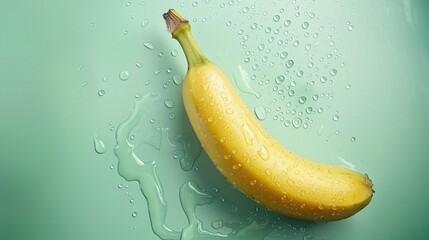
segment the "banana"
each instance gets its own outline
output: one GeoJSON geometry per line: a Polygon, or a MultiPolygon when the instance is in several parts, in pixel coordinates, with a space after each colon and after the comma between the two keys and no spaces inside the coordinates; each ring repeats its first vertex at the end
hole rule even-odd
{"type": "Polygon", "coordinates": [[[280,143],[273,139],[256,119],[246,105],[221,69],[206,58],[197,45],[192,35],[189,22],[179,15],[175,9],[171,9],[163,15],[170,33],[180,44],[186,56],[188,68],[183,85],[183,99],[186,112],[193,128],[203,147],[219,171],[234,185],[242,192],[261,205],[277,213],[301,220],[318,221],[331,221],[343,219],[353,215],[369,204],[373,196],[372,183],[366,174],[362,174],[337,166],[307,160],[283,147],[280,143]]]}

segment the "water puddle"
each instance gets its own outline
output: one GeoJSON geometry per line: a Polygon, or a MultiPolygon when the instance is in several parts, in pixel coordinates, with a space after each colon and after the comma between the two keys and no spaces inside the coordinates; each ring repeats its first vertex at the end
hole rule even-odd
{"type": "MultiPolygon", "coordinates": [[[[160,96],[157,94],[148,94],[136,100],[134,108],[126,120],[119,125],[116,132],[116,144],[114,148],[114,152],[118,160],[118,172],[126,181],[138,181],[142,193],[147,201],[149,216],[153,232],[160,238],[166,240],[224,239],[248,239],[259,235],[261,240],[276,229],[271,222],[271,218],[251,215],[243,216],[241,221],[237,222],[223,222],[219,228],[229,228],[231,233],[225,234],[211,231],[204,229],[204,224],[197,216],[196,211],[197,207],[201,207],[212,203],[216,198],[214,194],[201,188],[196,181],[187,181],[182,184],[179,194],[180,203],[188,221],[188,225],[184,227],[182,231],[172,230],[166,225],[167,203],[164,196],[163,186],[158,176],[157,170],[156,159],[152,160],[143,160],[136,154],[134,150],[136,146],[129,141],[129,137],[132,131],[139,123],[143,115],[150,106],[155,102],[160,101],[160,96]]],[[[181,143],[184,149],[189,149],[191,142],[180,142],[180,137],[177,142],[181,143]]],[[[155,146],[158,150],[161,144],[157,142],[155,146]]]]}

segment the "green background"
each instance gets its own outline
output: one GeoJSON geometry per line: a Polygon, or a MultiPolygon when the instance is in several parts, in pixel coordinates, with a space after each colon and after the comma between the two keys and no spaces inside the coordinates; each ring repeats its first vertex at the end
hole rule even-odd
{"type": "MultiPolygon", "coordinates": [[[[267,239],[301,239],[307,234],[317,239],[426,239],[428,234],[429,190],[427,186],[429,121],[429,18],[429,3],[423,0],[343,1],[238,1],[121,1],[56,1],[43,0],[39,1],[4,1],[0,9],[0,134],[0,239],[157,239],[151,230],[145,200],[135,182],[127,183],[110,166],[118,163],[113,153],[115,127],[125,120],[133,106],[136,96],[151,92],[160,92],[162,99],[173,99],[175,107],[169,110],[163,104],[153,107],[144,117],[142,126],[150,125],[173,130],[192,137],[180,99],[180,88],[171,81],[172,75],[185,76],[186,62],[178,44],[167,34],[161,14],[170,8],[176,8],[191,22],[196,39],[207,56],[222,67],[232,81],[239,65],[256,78],[250,83],[262,98],[240,92],[249,107],[265,106],[269,111],[262,123],[273,136],[290,149],[308,158],[340,165],[343,158],[371,177],[376,192],[370,205],[352,218],[334,223],[316,224],[283,219],[288,235],[270,235],[267,239]],[[285,74],[284,60],[274,55],[286,50],[295,63],[284,82],[296,81],[295,95],[282,100],[274,88],[276,75],[285,74]],[[289,100],[297,112],[304,112],[309,105],[316,111],[308,114],[308,127],[285,127],[284,121],[297,117],[287,112],[289,100]],[[92,146],[94,133],[104,140],[107,150],[106,154],[97,154],[92,146]],[[287,36],[281,36],[287,27],[281,24],[287,19],[293,20],[287,36]],[[131,74],[127,81],[119,80],[119,73],[124,70],[131,74]],[[321,84],[319,78],[325,74],[334,82],[321,84]],[[307,96],[307,102],[301,106],[297,101],[299,96],[307,96]],[[292,36],[288,46],[276,44],[281,39],[286,40],[292,36]],[[300,26],[306,20],[311,25],[307,31],[300,26]],[[311,99],[313,94],[323,94],[317,102],[311,99]],[[262,30],[252,29],[253,22],[263,26],[262,30]],[[307,42],[313,44],[310,52],[303,49],[307,42]],[[339,73],[330,77],[329,70],[335,67],[339,73]],[[154,43],[154,49],[145,48],[144,42],[154,43]],[[304,77],[297,77],[298,66],[304,71],[304,77]],[[309,57],[313,57],[314,67],[308,67],[309,57]],[[275,26],[281,26],[279,36],[274,33],[275,26]],[[140,24],[146,19],[150,22],[145,28],[140,24]],[[270,36],[275,36],[274,43],[267,42],[270,36]],[[314,31],[321,33],[317,39],[313,38],[314,31]],[[279,23],[273,20],[277,14],[281,17],[279,23]],[[272,32],[266,33],[266,26],[272,26],[272,32]],[[294,40],[300,40],[299,46],[293,47],[294,40]],[[99,89],[105,91],[104,97],[98,95],[99,89]],[[170,52],[175,50],[179,51],[175,58],[170,52]],[[325,110],[321,114],[315,110],[321,107],[325,110]],[[176,118],[168,119],[172,111],[176,118]],[[332,120],[337,113],[340,120],[332,120]],[[243,44],[243,35],[249,36],[243,44]],[[130,216],[135,210],[137,217],[130,216]],[[251,69],[257,63],[258,69],[251,69]]],[[[195,179],[206,189],[220,188],[216,196],[226,199],[200,211],[201,219],[208,228],[215,215],[226,219],[233,206],[252,208],[256,206],[228,185],[203,153],[198,159],[193,171],[183,171],[172,155],[173,150],[158,151],[143,143],[139,148],[140,157],[157,161],[169,208],[166,224],[177,230],[183,229],[185,219],[178,200],[178,186],[188,179],[195,179]]]]}

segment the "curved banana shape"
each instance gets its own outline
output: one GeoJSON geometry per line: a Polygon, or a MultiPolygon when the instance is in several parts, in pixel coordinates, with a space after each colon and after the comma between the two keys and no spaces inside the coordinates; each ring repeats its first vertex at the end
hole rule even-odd
{"type": "Polygon", "coordinates": [[[183,85],[183,100],[187,114],[196,133],[203,147],[220,172],[234,185],[241,191],[254,200],[274,212],[298,219],[318,221],[332,221],[346,218],[353,215],[370,203],[373,194],[372,183],[368,176],[340,167],[307,160],[286,149],[266,132],[244,103],[224,73],[204,56],[196,44],[190,30],[190,24],[174,10],[169,10],[164,16],[172,36],[179,41],[185,53],[188,63],[188,70],[183,85]]]}

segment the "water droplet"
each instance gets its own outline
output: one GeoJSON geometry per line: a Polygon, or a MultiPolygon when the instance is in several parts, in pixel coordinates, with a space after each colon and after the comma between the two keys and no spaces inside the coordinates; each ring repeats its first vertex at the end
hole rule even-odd
{"type": "Polygon", "coordinates": [[[291,121],[289,120],[285,120],[284,125],[287,127],[289,127],[291,123],[291,121]]]}
{"type": "Polygon", "coordinates": [[[298,70],[297,72],[297,76],[300,77],[302,77],[304,73],[303,70],[298,70]]]}
{"type": "Polygon", "coordinates": [[[285,52],[280,53],[280,57],[283,59],[284,59],[288,56],[288,52],[285,51],[285,52]]]}
{"type": "Polygon", "coordinates": [[[303,240],[314,240],[314,237],[308,234],[306,234],[303,236],[303,240]]]}
{"type": "Polygon", "coordinates": [[[275,80],[276,83],[279,84],[283,83],[285,80],[285,76],[284,75],[280,75],[276,77],[275,80]]]}
{"type": "Polygon", "coordinates": [[[257,154],[264,160],[268,160],[270,158],[270,154],[266,147],[264,146],[260,146],[262,147],[258,150],[257,154]]]}
{"type": "MultiPolygon", "coordinates": [[[[162,69],[159,68],[154,70],[154,75],[157,75],[162,72],[162,69]]],[[[164,86],[165,88],[165,83],[164,86]]]]}
{"type": "Polygon", "coordinates": [[[173,120],[174,118],[175,120],[175,113],[170,113],[169,115],[169,119],[173,120]]]}
{"type": "Polygon", "coordinates": [[[258,47],[259,50],[263,50],[265,47],[265,45],[263,44],[259,44],[258,47]]]}
{"type": "Polygon", "coordinates": [[[313,12],[309,12],[308,16],[311,18],[314,18],[315,17],[315,13],[313,12]]]}
{"type": "Polygon", "coordinates": [[[298,100],[298,101],[300,104],[304,104],[306,102],[307,98],[305,96],[301,96],[298,100]]]}
{"type": "Polygon", "coordinates": [[[328,79],[326,78],[328,77],[324,76],[320,78],[320,82],[322,83],[326,83],[328,79]]]}
{"type": "Polygon", "coordinates": [[[126,70],[124,70],[120,72],[119,75],[120,80],[125,81],[129,79],[130,75],[130,73],[126,70]]]}
{"type": "Polygon", "coordinates": [[[173,100],[169,99],[168,99],[164,101],[165,106],[168,108],[173,108],[174,107],[174,103],[173,100]]]}
{"type": "Polygon", "coordinates": [[[85,87],[87,85],[87,81],[83,81],[81,84],[82,87],[85,87]]]}
{"type": "Polygon", "coordinates": [[[274,23],[275,22],[278,22],[280,19],[280,15],[275,15],[273,18],[274,23]]]}
{"type": "Polygon", "coordinates": [[[292,124],[295,128],[299,128],[300,127],[302,123],[302,119],[298,117],[297,117],[292,120],[292,124]]]}
{"type": "Polygon", "coordinates": [[[293,60],[289,60],[286,62],[286,66],[289,68],[293,67],[294,63],[294,61],[293,60]]]}
{"type": "Polygon", "coordinates": [[[293,186],[295,184],[293,180],[289,179],[288,178],[287,183],[288,185],[293,186]]]}
{"type": "Polygon", "coordinates": [[[118,184],[118,188],[121,189],[122,189],[123,185],[122,184],[118,184]]]}
{"type": "Polygon", "coordinates": [[[137,212],[134,212],[130,215],[134,218],[137,217],[138,213],[137,215],[137,212]]]}
{"type": "Polygon", "coordinates": [[[333,120],[336,121],[340,120],[339,119],[339,114],[338,116],[337,114],[333,116],[333,120]]]}
{"type": "Polygon", "coordinates": [[[111,164],[109,168],[112,170],[116,167],[112,164],[112,166],[111,164]]]}
{"type": "Polygon", "coordinates": [[[267,169],[266,168],[265,173],[267,176],[271,176],[272,174],[272,170],[271,169],[267,169]]]}
{"type": "Polygon", "coordinates": [[[98,93],[99,96],[104,96],[105,94],[105,90],[99,90],[98,93]]]}
{"type": "Polygon", "coordinates": [[[289,90],[288,93],[289,96],[293,96],[295,93],[295,91],[293,90],[289,90]]]}
{"type": "Polygon", "coordinates": [[[320,125],[319,129],[317,130],[317,134],[320,136],[322,136],[325,130],[325,126],[324,125],[320,125]]]}
{"type": "Polygon", "coordinates": [[[356,140],[356,138],[355,137],[351,137],[350,140],[351,142],[355,142],[356,140]]]}
{"type": "Polygon", "coordinates": [[[300,42],[297,40],[293,42],[293,46],[298,47],[300,42]]]}
{"type": "Polygon", "coordinates": [[[267,115],[266,109],[262,106],[259,106],[255,107],[254,111],[256,116],[259,120],[263,120],[266,119],[267,115]]]}
{"type": "Polygon", "coordinates": [[[330,72],[331,76],[335,76],[337,74],[337,70],[336,69],[332,69],[330,72]]]}
{"type": "Polygon", "coordinates": [[[178,51],[174,49],[174,50],[171,51],[171,55],[174,57],[176,57],[178,53],[178,51]]]}
{"type": "Polygon", "coordinates": [[[94,133],[93,139],[94,149],[96,152],[96,153],[100,154],[104,154],[106,152],[106,148],[104,142],[95,134],[94,133]]]}
{"type": "Polygon", "coordinates": [[[141,23],[141,27],[145,28],[150,22],[150,20],[148,19],[144,19],[141,23]]]}
{"type": "Polygon", "coordinates": [[[304,22],[303,24],[302,22],[302,27],[303,29],[307,29],[309,27],[309,23],[308,22],[304,22]]]}
{"type": "Polygon", "coordinates": [[[81,65],[80,63],[77,68],[78,71],[81,71],[83,67],[82,63],[81,65]]]}
{"type": "Polygon", "coordinates": [[[349,25],[348,28],[349,31],[353,31],[354,30],[354,26],[353,25],[349,25]]]}
{"type": "Polygon", "coordinates": [[[153,43],[151,42],[144,42],[143,44],[146,48],[151,50],[155,49],[155,47],[153,43]]]}
{"type": "Polygon", "coordinates": [[[245,7],[242,9],[243,13],[247,13],[249,10],[249,8],[247,7],[245,7]]]}
{"type": "Polygon", "coordinates": [[[239,164],[235,164],[231,167],[235,170],[237,170],[241,168],[241,164],[237,163],[239,164]]]}
{"type": "Polygon", "coordinates": [[[306,44],[305,49],[307,51],[309,51],[311,48],[311,44],[306,44]]]}
{"type": "Polygon", "coordinates": [[[174,75],[172,78],[174,83],[177,85],[178,85],[182,84],[183,80],[183,78],[178,75],[174,75]]]}
{"type": "Polygon", "coordinates": [[[257,180],[252,180],[250,183],[250,185],[254,186],[255,184],[256,186],[257,180]]]}
{"type": "Polygon", "coordinates": [[[253,23],[251,26],[251,29],[257,29],[258,25],[257,23],[253,23]]]}
{"type": "Polygon", "coordinates": [[[285,26],[288,27],[291,25],[291,20],[286,20],[284,23],[285,26]]]}
{"type": "Polygon", "coordinates": [[[315,102],[316,101],[319,99],[319,95],[318,94],[314,94],[312,98],[315,102]]]}
{"type": "Polygon", "coordinates": [[[194,7],[197,7],[198,5],[198,1],[197,3],[196,1],[192,3],[193,8],[194,7]]]}

